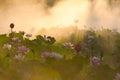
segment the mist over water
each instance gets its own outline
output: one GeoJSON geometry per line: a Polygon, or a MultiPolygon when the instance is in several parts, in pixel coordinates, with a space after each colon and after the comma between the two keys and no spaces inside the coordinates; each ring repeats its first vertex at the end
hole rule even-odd
{"type": "Polygon", "coordinates": [[[10,23],[14,23],[15,25],[15,29],[16,31],[23,30],[29,33],[34,33],[32,34],[38,33],[41,28],[45,28],[47,29],[53,27],[63,27],[67,26],[76,25],[80,28],[83,28],[84,25],[95,28],[101,28],[101,26],[105,27],[106,28],[119,29],[120,25],[120,6],[115,5],[113,6],[110,5],[108,0],[0,0],[0,33],[8,33],[9,31],[9,25],[10,23]]]}

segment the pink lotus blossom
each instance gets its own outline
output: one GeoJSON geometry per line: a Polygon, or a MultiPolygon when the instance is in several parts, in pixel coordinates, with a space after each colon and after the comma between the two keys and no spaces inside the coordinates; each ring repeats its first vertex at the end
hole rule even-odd
{"type": "Polygon", "coordinates": [[[53,54],[51,55],[57,59],[62,59],[63,57],[64,56],[58,53],[53,52],[50,54],[53,54]]]}
{"type": "Polygon", "coordinates": [[[59,59],[63,58],[63,55],[53,52],[44,52],[41,54],[41,58],[48,58],[46,57],[53,58],[59,59]]]}
{"type": "Polygon", "coordinates": [[[90,63],[94,66],[99,66],[100,64],[100,58],[93,56],[95,57],[90,58],[90,63]]]}
{"type": "Polygon", "coordinates": [[[18,47],[18,52],[23,53],[27,53],[31,50],[30,49],[23,45],[18,47]]]}
{"type": "Polygon", "coordinates": [[[41,55],[42,58],[51,57],[52,57],[51,53],[49,52],[43,52],[41,55]]]}
{"type": "Polygon", "coordinates": [[[13,38],[12,37],[12,41],[18,43],[22,41],[17,37],[13,38]]]}
{"type": "Polygon", "coordinates": [[[74,49],[74,45],[70,42],[66,42],[62,44],[64,45],[63,46],[67,48],[74,49]]]}

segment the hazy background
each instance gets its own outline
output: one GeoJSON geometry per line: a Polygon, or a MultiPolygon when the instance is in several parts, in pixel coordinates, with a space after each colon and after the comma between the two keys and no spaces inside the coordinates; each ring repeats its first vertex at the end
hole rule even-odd
{"type": "MultiPolygon", "coordinates": [[[[63,27],[61,28],[73,25],[77,25],[79,28],[83,28],[84,25],[95,28],[101,28],[101,26],[105,27],[106,28],[111,28],[120,29],[120,4],[117,4],[118,3],[120,2],[119,0],[118,1],[117,3],[115,2],[109,2],[109,0],[0,0],[0,33],[7,33],[11,30],[9,30],[9,25],[10,23],[14,23],[15,25],[15,30],[20,31],[18,30],[23,30],[29,33],[37,34],[40,30],[41,29],[45,28],[46,29],[53,27],[59,27],[57,28],[63,27]]],[[[62,30],[65,31],[65,29],[62,30]]]]}

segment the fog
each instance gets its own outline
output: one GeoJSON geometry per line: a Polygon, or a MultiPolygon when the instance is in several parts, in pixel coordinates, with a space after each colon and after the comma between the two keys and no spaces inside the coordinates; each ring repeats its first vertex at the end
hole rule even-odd
{"type": "Polygon", "coordinates": [[[0,0],[0,33],[7,33],[11,30],[9,30],[9,24],[14,22],[15,26],[14,30],[19,31],[19,30],[23,30],[29,33],[31,33],[35,34],[39,32],[39,30],[43,28],[48,29],[54,27],[67,27],[73,25],[77,25],[81,30],[85,24],[86,26],[99,29],[102,25],[102,27],[114,29],[119,29],[120,23],[120,6],[115,4],[116,5],[110,5],[108,0],[0,0]]]}

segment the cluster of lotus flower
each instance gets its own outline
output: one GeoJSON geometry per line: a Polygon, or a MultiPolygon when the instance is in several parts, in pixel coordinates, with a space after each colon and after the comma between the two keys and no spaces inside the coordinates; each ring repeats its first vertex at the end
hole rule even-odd
{"type": "Polygon", "coordinates": [[[80,52],[82,48],[82,44],[80,43],[79,43],[75,45],[70,42],[66,42],[62,44],[65,48],[71,49],[77,51],[75,52],[80,52]]]}
{"type": "Polygon", "coordinates": [[[44,58],[49,58],[62,59],[64,56],[63,55],[58,53],[52,52],[44,52],[41,54],[41,58],[46,59],[44,58]]]}
{"type": "MultiPolygon", "coordinates": [[[[27,54],[30,50],[30,49],[26,47],[26,46],[21,43],[22,40],[18,37],[14,37],[13,35],[17,32],[11,30],[14,28],[14,24],[12,23],[10,24],[11,32],[9,35],[11,41],[7,43],[6,42],[3,46],[3,48],[8,50],[12,52],[11,53],[15,54],[14,55],[14,59],[19,60],[23,60],[25,58],[26,52],[27,54]],[[17,44],[17,45],[16,46],[16,44],[17,44]],[[13,52],[13,50],[14,50],[14,51],[13,52]]],[[[22,34],[24,37],[24,35],[28,38],[32,36],[31,34],[26,34],[26,36],[24,31],[19,31],[19,34],[22,34]]],[[[9,54],[7,55],[12,55],[10,54],[9,54]]]]}
{"type": "MultiPolygon", "coordinates": [[[[15,48],[16,51],[14,51],[15,53],[14,58],[18,60],[23,60],[25,57],[26,53],[27,53],[31,50],[28,48],[24,45],[23,46],[21,42],[22,40],[18,37],[16,37],[12,36],[11,39],[12,43],[6,43],[6,44],[3,45],[3,48],[10,50],[12,50],[12,48],[15,48]],[[14,44],[11,44],[13,43],[18,44],[20,44],[16,46],[16,44],[14,47],[14,44]]],[[[72,44],[71,42],[66,42],[62,44],[64,47],[69,49],[74,50],[78,53],[82,50],[82,46],[81,42],[80,42],[76,44],[72,44]]],[[[41,58],[45,58],[43,59],[47,58],[51,58],[60,59],[64,58],[64,55],[54,52],[44,52],[42,53],[41,54],[41,58]]],[[[94,57],[96,56],[90,58],[90,63],[95,66],[99,66],[101,62],[101,61],[99,57],[94,57]]],[[[29,38],[33,35],[29,34],[25,34],[25,32],[23,31],[19,31],[19,33],[23,35],[24,37],[24,35],[28,38],[29,38]]],[[[11,34],[13,35],[15,35],[13,34],[17,32],[14,32],[12,30],[14,28],[14,24],[12,22],[10,25],[11,29],[11,34]]],[[[90,39],[88,40],[94,39],[94,36],[90,35],[88,35],[86,36],[90,39]]],[[[54,40],[54,39],[50,37],[46,38],[46,36],[43,38],[47,39],[47,41],[51,39],[54,40]]]]}
{"type": "MultiPolygon", "coordinates": [[[[3,45],[3,48],[9,50],[9,51],[13,49],[11,48],[16,48],[18,50],[13,52],[15,52],[14,55],[15,53],[14,58],[17,60],[23,60],[25,58],[25,54],[29,52],[31,50],[24,45],[16,46],[15,47],[10,44],[7,43],[3,45]]],[[[15,42],[20,42],[20,41],[17,37],[16,40],[12,40],[15,42]]]]}
{"type": "MultiPolygon", "coordinates": [[[[70,42],[66,42],[62,44],[64,47],[74,50],[77,52],[80,52],[82,48],[82,45],[83,44],[79,43],[75,45],[70,42]]],[[[99,66],[101,62],[100,58],[95,56],[94,56],[90,58],[90,64],[94,66],[99,66]]],[[[89,38],[94,38],[92,36],[89,38]]]]}
{"type": "MultiPolygon", "coordinates": [[[[29,52],[29,48],[27,48],[27,47],[23,45],[18,47],[18,52],[23,53],[29,52]]],[[[12,46],[13,45],[7,43],[3,45],[3,48],[6,49],[11,50],[12,46]]]]}

